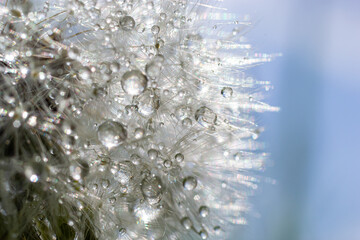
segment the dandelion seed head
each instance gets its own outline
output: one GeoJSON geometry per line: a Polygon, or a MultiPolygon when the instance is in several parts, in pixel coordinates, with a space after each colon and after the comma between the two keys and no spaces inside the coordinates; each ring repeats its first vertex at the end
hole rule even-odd
{"type": "Polygon", "coordinates": [[[272,59],[273,55],[257,54],[243,38],[244,30],[252,23],[247,19],[238,22],[233,15],[228,15],[212,1],[202,2],[178,1],[112,1],[76,0],[54,1],[12,1],[0,9],[2,23],[0,35],[0,130],[1,136],[0,163],[0,177],[4,183],[0,188],[0,220],[5,219],[0,234],[24,239],[33,234],[49,239],[225,239],[231,228],[228,223],[246,224],[245,215],[252,211],[248,198],[256,191],[259,180],[255,172],[264,170],[267,154],[260,154],[262,147],[257,140],[263,129],[254,120],[253,113],[278,110],[263,102],[263,95],[259,88],[271,89],[271,85],[264,81],[258,81],[245,73],[246,69],[272,59]],[[12,223],[25,227],[14,230],[12,223]]]}

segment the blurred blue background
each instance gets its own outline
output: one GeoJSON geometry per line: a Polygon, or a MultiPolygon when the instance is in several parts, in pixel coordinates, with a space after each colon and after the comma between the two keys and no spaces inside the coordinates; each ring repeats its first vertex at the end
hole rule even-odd
{"type": "Polygon", "coordinates": [[[265,113],[260,122],[267,128],[261,139],[266,142],[266,150],[271,153],[274,164],[263,174],[277,180],[276,184],[263,184],[259,193],[252,199],[258,214],[249,217],[249,224],[238,228],[231,239],[262,240],[360,240],[360,144],[360,131],[360,0],[225,0],[224,5],[233,12],[240,14],[249,14],[260,21],[247,36],[259,52],[273,53],[280,52],[284,55],[251,71],[258,79],[271,81],[275,87],[266,101],[281,108],[280,113],[265,113]]]}

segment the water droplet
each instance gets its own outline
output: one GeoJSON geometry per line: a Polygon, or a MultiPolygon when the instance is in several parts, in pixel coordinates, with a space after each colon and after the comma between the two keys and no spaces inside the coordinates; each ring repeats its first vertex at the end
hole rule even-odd
{"type": "Polygon", "coordinates": [[[147,76],[151,79],[156,79],[160,74],[162,70],[162,62],[160,61],[155,61],[155,60],[150,62],[146,65],[145,69],[147,76]]]}
{"type": "Polygon", "coordinates": [[[172,162],[169,160],[165,160],[163,163],[164,167],[169,168],[172,166],[172,162]]]}
{"type": "Polygon", "coordinates": [[[225,87],[221,90],[221,95],[222,93],[223,97],[228,98],[232,97],[233,91],[233,89],[229,87],[225,87]]]}
{"type": "Polygon", "coordinates": [[[184,217],[181,221],[182,226],[186,229],[189,230],[192,226],[192,222],[188,217],[184,217]]]}
{"type": "Polygon", "coordinates": [[[85,161],[81,160],[77,160],[73,162],[72,162],[69,168],[70,174],[70,175],[75,181],[79,181],[86,177],[88,175],[89,171],[89,166],[85,161]]]}
{"type": "Polygon", "coordinates": [[[134,177],[135,167],[133,163],[129,161],[123,161],[125,162],[120,162],[117,167],[119,168],[115,174],[116,179],[123,185],[128,185],[131,180],[134,177]]]}
{"type": "Polygon", "coordinates": [[[101,186],[105,189],[107,189],[110,185],[110,181],[106,179],[103,179],[101,183],[101,186]]]}
{"type": "Polygon", "coordinates": [[[160,100],[158,96],[156,95],[154,90],[152,89],[147,89],[144,93],[137,97],[136,98],[135,100],[138,101],[138,111],[142,116],[147,117],[151,116],[152,115],[157,111],[160,106],[160,100]]]}
{"type": "Polygon", "coordinates": [[[141,221],[145,223],[148,223],[152,221],[157,219],[161,213],[162,212],[162,208],[158,207],[159,206],[149,204],[147,201],[139,201],[139,200],[135,202],[133,209],[134,215],[141,221]]]}
{"type": "Polygon", "coordinates": [[[121,123],[115,122],[116,121],[107,120],[99,126],[98,131],[98,138],[101,143],[106,147],[110,149],[119,145],[126,139],[127,135],[127,133],[124,127],[121,123]]]}
{"type": "Polygon", "coordinates": [[[150,177],[144,178],[141,184],[141,187],[142,193],[145,199],[151,204],[155,204],[159,203],[162,197],[162,193],[163,189],[162,184],[160,178],[155,176],[156,177],[150,177]]]}
{"type": "Polygon", "coordinates": [[[204,206],[202,206],[199,208],[199,212],[200,216],[204,218],[208,216],[209,212],[210,211],[208,207],[204,206]]]}
{"type": "Polygon", "coordinates": [[[213,126],[216,122],[217,118],[217,115],[209,108],[204,106],[198,109],[195,114],[195,120],[201,125],[208,128],[213,126]]]}
{"type": "Polygon", "coordinates": [[[207,239],[208,237],[208,236],[207,232],[203,229],[202,229],[199,234],[202,240],[203,239],[207,239]]]}
{"type": "Polygon", "coordinates": [[[148,152],[148,155],[151,160],[155,160],[158,156],[158,151],[154,149],[150,149],[148,152]]]}
{"type": "Polygon", "coordinates": [[[151,31],[154,35],[158,34],[160,31],[160,27],[158,25],[154,25],[153,27],[152,25],[151,31]]]}
{"type": "Polygon", "coordinates": [[[195,178],[191,176],[187,177],[186,177],[183,182],[183,186],[186,190],[190,191],[195,189],[197,185],[197,181],[196,178],[195,178]]]}
{"type": "Polygon", "coordinates": [[[213,229],[216,235],[220,235],[221,234],[221,230],[220,226],[215,226],[213,229]]]}
{"type": "Polygon", "coordinates": [[[143,137],[145,133],[144,129],[140,128],[136,128],[134,133],[135,139],[139,139],[143,138],[143,137]]]}
{"type": "Polygon", "coordinates": [[[184,155],[180,153],[177,153],[175,156],[175,160],[180,163],[181,162],[184,160],[184,155]]]}
{"type": "Polygon", "coordinates": [[[192,125],[192,120],[190,118],[186,118],[182,120],[182,125],[186,127],[191,127],[192,125]]]}
{"type": "Polygon", "coordinates": [[[122,87],[122,88],[127,94],[134,95],[138,95],[142,93],[146,88],[147,84],[147,80],[146,76],[142,74],[139,70],[133,70],[125,73],[122,77],[121,83],[122,87]]]}
{"type": "Polygon", "coordinates": [[[132,31],[130,30],[134,29],[135,25],[135,20],[130,16],[125,16],[120,19],[120,26],[121,26],[123,30],[128,31],[132,31]]]}

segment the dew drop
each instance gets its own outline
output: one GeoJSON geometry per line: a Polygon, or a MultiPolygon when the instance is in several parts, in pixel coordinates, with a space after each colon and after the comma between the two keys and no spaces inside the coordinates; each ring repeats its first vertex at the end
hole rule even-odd
{"type": "Polygon", "coordinates": [[[98,131],[98,138],[101,143],[106,147],[110,149],[119,145],[126,139],[127,135],[127,133],[124,127],[121,123],[115,122],[116,121],[107,120],[99,126],[98,131]]]}
{"type": "Polygon", "coordinates": [[[105,189],[107,189],[110,185],[110,181],[106,179],[103,179],[101,183],[101,186],[105,189]]]}
{"type": "Polygon", "coordinates": [[[120,19],[120,25],[123,30],[128,31],[132,31],[130,30],[134,29],[135,25],[135,20],[130,16],[125,16],[120,19]]]}
{"type": "Polygon", "coordinates": [[[146,89],[147,85],[147,80],[146,76],[142,74],[139,70],[133,70],[125,73],[122,77],[121,84],[122,88],[127,94],[134,95],[138,95],[142,93],[146,89]]]}
{"type": "Polygon", "coordinates": [[[188,217],[184,217],[181,221],[182,226],[186,229],[189,230],[192,226],[192,222],[188,217]]]}
{"type": "Polygon", "coordinates": [[[118,165],[118,169],[116,173],[115,174],[116,179],[123,185],[128,185],[133,178],[134,177],[135,167],[133,163],[129,161],[123,161],[125,162],[120,162],[118,165]]]}
{"type": "Polygon", "coordinates": [[[154,149],[150,149],[148,152],[148,155],[151,160],[155,160],[158,156],[158,151],[154,149]]]}
{"type": "Polygon", "coordinates": [[[145,133],[144,129],[140,128],[136,128],[134,133],[135,139],[139,139],[143,138],[143,137],[145,133]]]}
{"type": "Polygon", "coordinates": [[[231,98],[233,94],[233,89],[229,87],[224,87],[221,91],[222,96],[226,98],[231,98]]]}
{"type": "Polygon", "coordinates": [[[216,122],[217,118],[217,115],[209,108],[204,106],[198,109],[195,114],[195,120],[201,125],[208,128],[213,126],[216,122]]]}
{"type": "Polygon", "coordinates": [[[150,204],[154,204],[159,203],[162,197],[163,188],[162,185],[160,178],[155,176],[155,177],[145,177],[141,183],[141,190],[144,197],[150,204]]]}
{"type": "Polygon", "coordinates": [[[172,166],[172,162],[169,160],[165,160],[163,163],[164,167],[169,168],[172,166]]]}
{"type": "Polygon", "coordinates": [[[154,35],[158,34],[160,31],[160,27],[158,25],[154,25],[153,27],[152,25],[151,31],[154,35]]]}
{"type": "Polygon", "coordinates": [[[183,185],[184,189],[190,191],[195,189],[197,185],[197,181],[196,178],[195,178],[191,176],[187,177],[186,177],[183,182],[183,185]]]}
{"type": "Polygon", "coordinates": [[[135,99],[138,101],[138,111],[142,116],[147,117],[148,117],[156,113],[160,106],[160,100],[159,98],[152,89],[147,89],[145,92],[135,99]]]}
{"type": "Polygon", "coordinates": [[[162,70],[162,62],[160,61],[155,61],[155,60],[148,63],[145,68],[146,74],[150,79],[156,79],[160,74],[162,70]]]}
{"type": "Polygon", "coordinates": [[[202,240],[203,239],[207,239],[208,237],[208,236],[207,232],[203,229],[202,229],[199,234],[202,240]]]}
{"type": "Polygon", "coordinates": [[[210,211],[208,207],[204,206],[202,206],[199,208],[199,212],[200,216],[204,218],[208,216],[209,212],[210,211]]]}
{"type": "Polygon", "coordinates": [[[181,162],[184,160],[184,155],[180,153],[177,153],[175,156],[175,160],[180,163],[181,162]]]}

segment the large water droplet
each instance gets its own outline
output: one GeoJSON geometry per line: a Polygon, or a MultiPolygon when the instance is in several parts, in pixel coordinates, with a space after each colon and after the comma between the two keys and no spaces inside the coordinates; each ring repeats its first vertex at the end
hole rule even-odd
{"type": "Polygon", "coordinates": [[[70,174],[71,177],[76,181],[80,181],[88,175],[89,171],[89,165],[83,160],[77,160],[73,162],[72,162],[69,168],[70,174]]]}
{"type": "Polygon", "coordinates": [[[182,226],[186,229],[189,230],[192,226],[192,222],[188,217],[184,217],[181,221],[182,226]]]}
{"type": "Polygon", "coordinates": [[[134,215],[141,221],[145,223],[148,223],[158,218],[162,211],[162,208],[158,206],[149,204],[147,201],[139,201],[139,200],[135,202],[133,209],[134,215]]]}
{"type": "Polygon", "coordinates": [[[138,111],[142,116],[147,117],[151,116],[153,114],[157,111],[160,106],[160,100],[158,96],[156,95],[154,90],[152,89],[147,89],[145,92],[135,99],[138,101],[137,107],[138,105],[138,111]]]}
{"type": "Polygon", "coordinates": [[[197,182],[196,178],[195,178],[191,176],[187,177],[183,180],[183,185],[184,189],[185,189],[190,191],[196,188],[197,184],[197,182]]]}
{"type": "Polygon", "coordinates": [[[233,89],[229,87],[225,87],[221,90],[221,95],[222,93],[223,97],[228,98],[232,97],[233,91],[233,89]]]}
{"type": "Polygon", "coordinates": [[[202,240],[203,239],[207,239],[208,237],[208,236],[207,232],[203,229],[202,229],[199,234],[202,240]]]}
{"type": "Polygon", "coordinates": [[[142,93],[146,89],[147,85],[147,80],[146,76],[142,74],[139,70],[133,70],[125,73],[122,77],[121,84],[122,88],[127,94],[134,95],[138,95],[142,93]]]}
{"type": "Polygon", "coordinates": [[[145,133],[144,129],[140,128],[136,128],[134,133],[135,139],[139,139],[143,138],[143,137],[145,133]]]}
{"type": "Polygon", "coordinates": [[[161,181],[159,177],[146,177],[148,178],[144,178],[141,184],[141,187],[142,193],[145,199],[151,204],[156,204],[160,202],[162,195],[163,188],[162,185],[161,181]]]}
{"type": "Polygon", "coordinates": [[[213,126],[216,122],[217,118],[217,116],[210,108],[203,106],[198,109],[195,114],[195,120],[201,125],[208,128],[213,126]]]}
{"type": "Polygon", "coordinates": [[[125,16],[120,19],[120,25],[123,30],[128,31],[132,31],[130,30],[134,29],[135,25],[135,20],[130,16],[125,16]]]}
{"type": "Polygon", "coordinates": [[[145,69],[147,76],[151,79],[156,79],[160,74],[162,69],[162,65],[161,61],[158,61],[154,60],[147,64],[145,69]]]}
{"type": "Polygon", "coordinates": [[[210,211],[208,207],[204,206],[201,206],[199,209],[199,213],[201,217],[205,217],[204,218],[208,216],[209,212],[210,211]]]}
{"type": "Polygon", "coordinates": [[[134,164],[129,161],[123,161],[125,162],[120,162],[118,165],[118,169],[116,173],[115,174],[116,179],[123,185],[128,185],[134,176],[135,167],[134,164]]]}
{"type": "Polygon", "coordinates": [[[177,153],[175,156],[175,160],[180,163],[181,162],[184,160],[184,155],[180,153],[177,153]]]}
{"type": "Polygon", "coordinates": [[[115,122],[116,121],[107,120],[99,126],[98,131],[98,138],[101,143],[106,147],[110,149],[119,145],[126,139],[127,135],[127,133],[124,127],[121,123],[115,122]]]}

